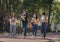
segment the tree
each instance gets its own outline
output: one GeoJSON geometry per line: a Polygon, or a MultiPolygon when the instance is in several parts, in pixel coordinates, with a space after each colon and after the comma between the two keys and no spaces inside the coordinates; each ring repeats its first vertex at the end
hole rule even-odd
{"type": "MultiPolygon", "coordinates": [[[[3,19],[2,8],[1,9],[2,4],[0,3],[1,7],[0,5],[0,32],[4,31],[3,30],[3,19]]],[[[1,0],[0,0],[0,2],[3,1],[1,0]]]]}
{"type": "Polygon", "coordinates": [[[41,6],[44,7],[44,13],[47,8],[49,13],[48,16],[48,28],[47,28],[49,32],[50,30],[50,17],[52,9],[52,6],[53,0],[40,0],[41,2],[41,6]]]}
{"type": "Polygon", "coordinates": [[[58,1],[54,3],[54,14],[55,12],[54,17],[54,21],[52,21],[56,23],[56,24],[60,23],[60,1],[59,3],[58,1]]]}
{"type": "Polygon", "coordinates": [[[50,21],[50,17],[52,9],[52,6],[53,0],[49,0],[49,10],[48,21],[48,27],[50,30],[50,24],[51,26],[50,21]]]}

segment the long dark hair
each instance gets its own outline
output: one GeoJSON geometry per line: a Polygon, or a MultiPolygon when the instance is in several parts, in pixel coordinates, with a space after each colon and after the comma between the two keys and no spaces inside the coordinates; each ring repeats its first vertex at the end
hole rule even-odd
{"type": "Polygon", "coordinates": [[[43,12],[42,15],[45,15],[45,12],[43,12]]]}
{"type": "Polygon", "coordinates": [[[36,13],[35,16],[36,14],[36,21],[38,17],[36,13]]]}

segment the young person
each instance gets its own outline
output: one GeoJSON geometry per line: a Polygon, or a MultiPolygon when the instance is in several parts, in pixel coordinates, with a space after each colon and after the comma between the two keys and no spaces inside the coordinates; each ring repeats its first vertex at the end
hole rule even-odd
{"type": "Polygon", "coordinates": [[[27,10],[23,10],[23,13],[21,18],[22,20],[23,29],[24,35],[24,39],[26,37],[27,29],[28,22],[27,17],[28,19],[28,15],[26,11],[27,10]]]}
{"type": "Polygon", "coordinates": [[[34,14],[32,20],[32,26],[34,27],[32,27],[33,39],[37,34],[38,22],[37,16],[38,15],[34,14]]]}
{"type": "Polygon", "coordinates": [[[10,33],[12,37],[15,37],[16,31],[16,19],[15,14],[16,13],[12,12],[10,18],[9,17],[10,25],[10,33]]]}
{"type": "Polygon", "coordinates": [[[42,13],[41,19],[40,20],[42,24],[41,25],[41,32],[45,40],[46,34],[46,17],[45,13],[42,13]]]}

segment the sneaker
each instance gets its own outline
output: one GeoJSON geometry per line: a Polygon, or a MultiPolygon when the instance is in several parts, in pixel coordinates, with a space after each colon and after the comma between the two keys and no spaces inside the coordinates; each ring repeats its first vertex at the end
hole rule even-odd
{"type": "Polygon", "coordinates": [[[34,38],[34,35],[31,37],[34,38]]]}
{"type": "Polygon", "coordinates": [[[32,38],[35,39],[36,38],[33,34],[32,38]]]}

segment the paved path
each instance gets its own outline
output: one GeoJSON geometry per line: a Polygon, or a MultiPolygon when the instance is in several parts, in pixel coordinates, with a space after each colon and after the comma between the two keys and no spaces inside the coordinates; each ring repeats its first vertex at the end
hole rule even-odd
{"type": "Polygon", "coordinates": [[[0,42],[48,42],[50,40],[44,39],[36,39],[28,38],[24,39],[20,38],[0,38],[0,42]]]}
{"type": "Polygon", "coordinates": [[[48,42],[50,40],[48,39],[53,39],[54,40],[60,38],[60,33],[48,33],[46,39],[44,39],[40,36],[37,36],[36,39],[33,39],[32,36],[27,36],[26,39],[23,39],[23,36],[17,35],[16,38],[12,38],[8,36],[4,35],[6,36],[0,35],[0,42],[48,42]]]}

